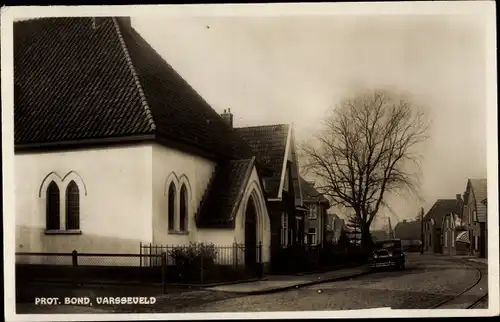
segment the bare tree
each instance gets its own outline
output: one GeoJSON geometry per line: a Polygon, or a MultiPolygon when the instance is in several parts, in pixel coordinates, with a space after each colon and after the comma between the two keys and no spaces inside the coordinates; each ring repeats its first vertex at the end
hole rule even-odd
{"type": "Polygon", "coordinates": [[[421,156],[418,152],[419,144],[424,142],[428,137],[429,124],[423,111],[413,107],[408,100],[402,99],[383,91],[376,91],[366,94],[362,94],[343,101],[324,120],[313,141],[301,145],[302,163],[305,173],[315,177],[318,184],[317,190],[331,199],[332,204],[352,209],[360,225],[363,247],[370,247],[372,242],[369,230],[371,223],[381,208],[388,205],[386,201],[388,193],[397,193],[408,189],[414,191],[418,184],[419,163],[421,156]]]}

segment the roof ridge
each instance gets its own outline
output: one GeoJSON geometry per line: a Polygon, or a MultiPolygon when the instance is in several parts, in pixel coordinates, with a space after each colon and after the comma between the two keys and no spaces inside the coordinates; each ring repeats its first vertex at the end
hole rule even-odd
{"type": "Polygon", "coordinates": [[[289,126],[292,124],[286,123],[278,123],[278,124],[260,125],[256,125],[241,127],[234,127],[235,130],[240,129],[252,128],[265,127],[282,126],[289,126]]]}
{"type": "Polygon", "coordinates": [[[151,130],[156,131],[156,125],[150,108],[145,94],[141,84],[136,70],[132,60],[126,43],[121,32],[119,24],[115,17],[111,17],[113,22],[126,60],[131,73],[137,87],[142,104],[142,106],[145,112],[147,120],[150,126],[151,130]]]}

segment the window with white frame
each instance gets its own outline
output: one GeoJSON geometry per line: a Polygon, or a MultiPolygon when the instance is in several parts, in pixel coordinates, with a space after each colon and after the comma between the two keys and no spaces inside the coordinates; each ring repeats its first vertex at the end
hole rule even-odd
{"type": "Polygon", "coordinates": [[[65,193],[63,198],[61,201],[61,195],[59,187],[55,181],[51,181],[47,187],[46,194],[46,233],[55,233],[65,230],[65,233],[72,232],[79,232],[80,228],[80,190],[77,184],[74,180],[71,180],[66,187],[65,193]],[[63,207],[60,206],[62,202],[63,207]]]}
{"type": "Polygon", "coordinates": [[[47,189],[46,196],[46,230],[60,230],[60,193],[59,188],[53,180],[49,185],[47,189]]]}
{"type": "Polygon", "coordinates": [[[287,245],[288,239],[288,220],[287,213],[283,212],[282,211],[281,218],[281,241],[282,245],[287,245]]]}
{"type": "Polygon", "coordinates": [[[317,233],[316,228],[309,228],[308,231],[308,244],[313,245],[317,244],[317,233]]]}
{"type": "Polygon", "coordinates": [[[168,230],[170,231],[174,231],[175,229],[175,220],[176,200],[176,190],[175,183],[171,182],[169,187],[168,194],[168,230]]]}
{"type": "Polygon", "coordinates": [[[71,181],[68,185],[66,191],[66,230],[77,230],[80,228],[79,226],[80,200],[80,196],[79,189],[75,181],[71,181]]]}
{"type": "Polygon", "coordinates": [[[309,206],[309,212],[308,219],[317,219],[317,211],[318,213],[317,205],[313,204],[309,206]]]}
{"type": "Polygon", "coordinates": [[[182,186],[180,192],[180,206],[179,221],[179,225],[180,231],[182,231],[183,232],[187,230],[188,220],[188,211],[189,207],[188,202],[188,194],[187,189],[185,184],[182,184],[182,186]]]}

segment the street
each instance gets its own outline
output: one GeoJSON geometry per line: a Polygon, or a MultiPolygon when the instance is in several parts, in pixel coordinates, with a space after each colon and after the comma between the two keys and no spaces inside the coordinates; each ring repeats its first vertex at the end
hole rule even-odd
{"type": "MultiPolygon", "coordinates": [[[[478,271],[470,266],[470,262],[452,257],[407,253],[407,268],[403,271],[382,271],[343,281],[329,282],[265,295],[247,295],[205,290],[195,290],[159,295],[156,305],[116,305],[112,306],[96,305],[92,307],[70,306],[36,306],[32,304],[18,304],[18,313],[126,313],[177,313],[222,312],[291,311],[367,309],[367,308],[388,307],[395,309],[426,309],[438,304],[465,290],[478,279],[478,271]]],[[[487,300],[479,303],[475,308],[487,308],[487,300]]]]}
{"type": "Polygon", "coordinates": [[[292,311],[315,310],[338,310],[361,309],[383,307],[390,307],[394,309],[421,309],[430,308],[434,305],[467,288],[476,279],[477,273],[475,269],[469,267],[464,263],[454,261],[442,256],[431,256],[416,254],[409,254],[406,271],[379,272],[351,280],[321,284],[284,292],[272,294],[240,297],[204,304],[200,306],[188,306],[177,312],[224,312],[237,311],[241,312],[256,311],[292,311]]]}

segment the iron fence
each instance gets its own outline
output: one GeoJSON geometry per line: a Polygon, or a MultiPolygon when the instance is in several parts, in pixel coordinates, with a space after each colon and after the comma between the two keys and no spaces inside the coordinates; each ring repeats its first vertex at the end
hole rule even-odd
{"type": "Polygon", "coordinates": [[[228,246],[202,245],[158,245],[141,243],[139,254],[97,253],[81,253],[75,250],[70,253],[50,253],[16,252],[16,279],[22,283],[41,280],[48,281],[62,281],[78,284],[115,281],[160,283],[164,289],[167,284],[179,283],[184,284],[199,284],[244,279],[250,277],[262,276],[262,245],[247,246],[236,243],[228,246]]]}
{"type": "Polygon", "coordinates": [[[16,252],[16,284],[22,285],[26,285],[33,282],[46,282],[69,283],[75,285],[81,285],[89,283],[94,283],[139,282],[157,284],[164,288],[167,282],[166,277],[166,260],[160,260],[166,258],[165,254],[161,255],[145,254],[93,253],[80,253],[75,250],[69,253],[16,252]],[[156,267],[147,267],[141,265],[145,258],[157,258],[160,265],[156,267]]]}
{"type": "MultiPolygon", "coordinates": [[[[251,246],[238,243],[234,243],[231,245],[220,245],[197,243],[199,244],[181,245],[160,245],[149,243],[151,244],[140,244],[140,254],[165,254],[168,279],[180,282],[208,283],[212,282],[227,281],[242,279],[250,277],[257,277],[262,276],[263,272],[262,253],[262,244],[253,245],[251,246]]],[[[159,265],[157,258],[149,258],[148,262],[143,262],[142,265],[155,267],[159,265]]]]}

